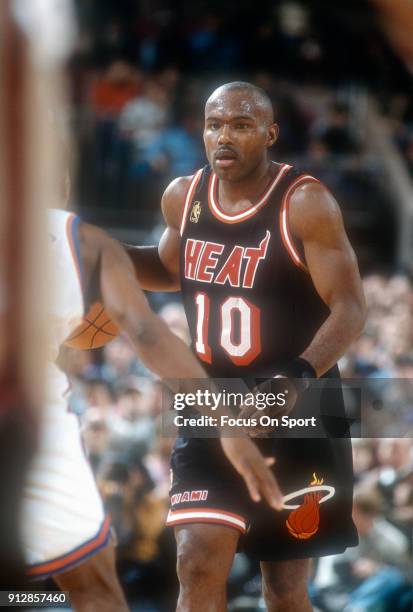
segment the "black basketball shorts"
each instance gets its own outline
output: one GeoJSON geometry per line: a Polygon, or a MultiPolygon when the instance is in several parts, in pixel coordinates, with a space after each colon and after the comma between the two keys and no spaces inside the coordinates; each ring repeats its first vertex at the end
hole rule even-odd
{"type": "MultiPolygon", "coordinates": [[[[273,561],[317,557],[343,552],[347,547],[357,545],[358,537],[352,518],[353,476],[351,441],[348,437],[334,438],[272,438],[260,439],[256,442],[265,456],[273,456],[277,459],[273,469],[284,496],[284,507],[279,513],[263,502],[253,503],[243,480],[225,457],[218,439],[177,438],[171,457],[172,483],[170,494],[171,504],[166,525],[175,526],[196,523],[215,524],[238,530],[241,535],[239,548],[263,561],[273,561]]],[[[331,401],[342,403],[342,394],[335,392],[329,395],[331,401]]]]}

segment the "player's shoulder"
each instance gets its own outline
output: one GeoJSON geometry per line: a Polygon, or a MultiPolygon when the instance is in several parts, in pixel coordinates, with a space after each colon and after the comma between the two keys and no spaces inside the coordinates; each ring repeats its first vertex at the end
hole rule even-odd
{"type": "Polygon", "coordinates": [[[194,178],[200,171],[189,176],[178,177],[169,183],[164,192],[161,203],[163,215],[167,224],[172,227],[179,228],[181,223],[185,202],[189,190],[194,178]]]}
{"type": "Polygon", "coordinates": [[[327,187],[320,181],[314,177],[309,175],[302,175],[302,178],[297,178],[295,186],[291,193],[289,205],[289,221],[294,233],[302,236],[322,229],[327,230],[341,223],[342,218],[340,209],[337,202],[327,187]]]}
{"type": "Polygon", "coordinates": [[[176,195],[182,195],[186,193],[193,179],[194,174],[193,175],[185,176],[178,177],[171,181],[166,188],[165,193],[166,194],[172,197],[176,195]]]}

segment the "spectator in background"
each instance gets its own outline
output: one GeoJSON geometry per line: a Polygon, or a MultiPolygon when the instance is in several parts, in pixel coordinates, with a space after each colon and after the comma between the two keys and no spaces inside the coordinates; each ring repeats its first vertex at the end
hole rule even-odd
{"type": "Polygon", "coordinates": [[[359,152],[359,146],[351,132],[349,122],[349,114],[346,106],[338,102],[335,102],[330,105],[328,116],[319,120],[314,127],[313,132],[314,139],[312,146],[324,147],[324,149],[328,154],[337,155],[353,154],[359,152]]]}
{"type": "Polygon", "coordinates": [[[374,489],[359,489],[354,495],[353,518],[359,534],[359,546],[347,549],[343,554],[320,559],[314,583],[317,588],[324,591],[324,599],[328,600],[330,610],[339,610],[345,612],[383,612],[394,610],[401,612],[410,610],[411,600],[411,587],[408,580],[411,568],[411,560],[409,554],[409,540],[395,527],[380,515],[382,501],[374,489]]]}
{"type": "Polygon", "coordinates": [[[142,457],[149,451],[152,446],[154,441],[156,424],[152,415],[148,409],[149,407],[146,398],[146,393],[140,391],[135,388],[126,388],[118,394],[115,410],[110,419],[110,430],[111,434],[112,448],[125,449],[133,448],[136,456],[142,457]]]}
{"type": "Polygon", "coordinates": [[[364,333],[351,349],[349,356],[353,363],[353,372],[348,375],[372,376],[385,378],[398,377],[403,377],[410,374],[412,370],[406,360],[410,353],[413,342],[413,292],[410,280],[406,276],[398,274],[390,278],[378,275],[368,276],[363,282],[368,310],[367,319],[367,325],[364,333]]]}
{"type": "Polygon", "coordinates": [[[311,74],[311,78],[317,78],[320,70],[323,53],[322,47],[312,26],[310,10],[301,3],[288,0],[278,3],[277,12],[278,31],[276,39],[278,43],[278,56],[283,58],[278,70],[289,77],[292,73],[296,79],[307,79],[311,74]]]}
{"type": "Polygon", "coordinates": [[[139,389],[139,378],[143,375],[149,375],[148,371],[141,364],[136,357],[136,354],[129,340],[121,335],[114,340],[107,344],[104,348],[105,363],[102,374],[104,379],[115,386],[115,389],[123,389],[126,387],[132,387],[136,385],[139,389]]]}
{"type": "Polygon", "coordinates": [[[106,417],[101,412],[98,408],[90,407],[86,412],[82,420],[82,434],[84,443],[88,453],[88,457],[94,474],[96,475],[99,470],[103,460],[106,456],[109,449],[110,439],[110,433],[106,417]]]}
{"type": "Polygon", "coordinates": [[[93,379],[86,382],[84,392],[86,401],[89,406],[97,407],[101,409],[102,414],[109,413],[113,406],[115,397],[112,387],[107,381],[97,378],[98,379],[93,379]]]}
{"type": "Polygon", "coordinates": [[[407,438],[382,439],[378,445],[378,458],[379,466],[377,470],[372,473],[372,478],[377,478],[377,483],[386,505],[386,511],[388,518],[404,532],[407,537],[411,538],[413,514],[413,447],[412,440],[407,438]]]}
{"type": "Polygon", "coordinates": [[[164,525],[168,507],[167,497],[159,496],[148,472],[140,457],[132,449],[129,453],[121,452],[108,455],[98,474],[99,487],[107,509],[111,515],[118,539],[118,571],[129,601],[134,601],[138,609],[169,610],[173,597],[169,591],[175,584],[173,573],[175,564],[173,540],[165,531],[164,525]]]}
{"type": "Polygon", "coordinates": [[[126,104],[137,97],[142,94],[143,86],[143,74],[123,59],[116,59],[110,62],[103,75],[92,83],[89,95],[89,103],[92,111],[98,121],[116,121],[126,104]]]}
{"type": "Polygon", "coordinates": [[[203,124],[200,113],[195,110],[185,112],[171,125],[164,128],[148,147],[148,161],[154,173],[161,174],[165,183],[169,182],[177,176],[184,176],[191,175],[206,163],[202,139],[203,124]]]}
{"type": "Polygon", "coordinates": [[[142,73],[124,60],[116,59],[111,61],[103,75],[92,83],[89,95],[89,103],[95,119],[95,151],[97,178],[100,189],[101,202],[105,200],[106,195],[111,195],[107,192],[108,180],[116,181],[120,179],[122,161],[122,154],[119,136],[118,122],[119,116],[123,109],[132,99],[136,99],[142,92],[142,73]]]}
{"type": "Polygon", "coordinates": [[[168,90],[155,78],[149,78],[145,83],[143,95],[131,100],[122,111],[119,120],[119,125],[123,138],[129,141],[132,146],[132,157],[130,171],[133,177],[141,178],[148,174],[150,167],[148,163],[148,151],[154,140],[158,137],[168,118],[169,104],[168,90]]]}

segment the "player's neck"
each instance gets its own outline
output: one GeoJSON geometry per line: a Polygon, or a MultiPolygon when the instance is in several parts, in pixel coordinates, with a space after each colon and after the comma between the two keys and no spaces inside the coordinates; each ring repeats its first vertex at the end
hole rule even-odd
{"type": "Polygon", "coordinates": [[[272,165],[270,161],[266,160],[256,168],[253,173],[238,181],[230,181],[220,180],[218,186],[218,196],[221,207],[230,211],[239,206],[241,210],[248,207],[256,201],[264,191],[272,177],[272,165]]]}

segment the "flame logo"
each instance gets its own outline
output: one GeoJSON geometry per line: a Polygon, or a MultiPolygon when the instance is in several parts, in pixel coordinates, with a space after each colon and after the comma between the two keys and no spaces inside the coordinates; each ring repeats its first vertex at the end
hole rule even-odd
{"type": "Polygon", "coordinates": [[[324,483],[324,479],[323,478],[319,480],[317,478],[316,473],[313,473],[313,480],[310,482],[310,486],[319,485],[323,484],[324,483]]]}
{"type": "MultiPolygon", "coordinates": [[[[288,518],[286,521],[286,525],[291,535],[298,539],[305,540],[311,538],[318,531],[320,518],[319,513],[319,505],[321,497],[321,493],[317,491],[313,493],[307,493],[304,497],[303,503],[297,508],[290,513],[288,518]]],[[[318,479],[316,474],[313,472],[313,479],[310,483],[310,486],[318,486],[323,484],[324,478],[318,479]]]]}

